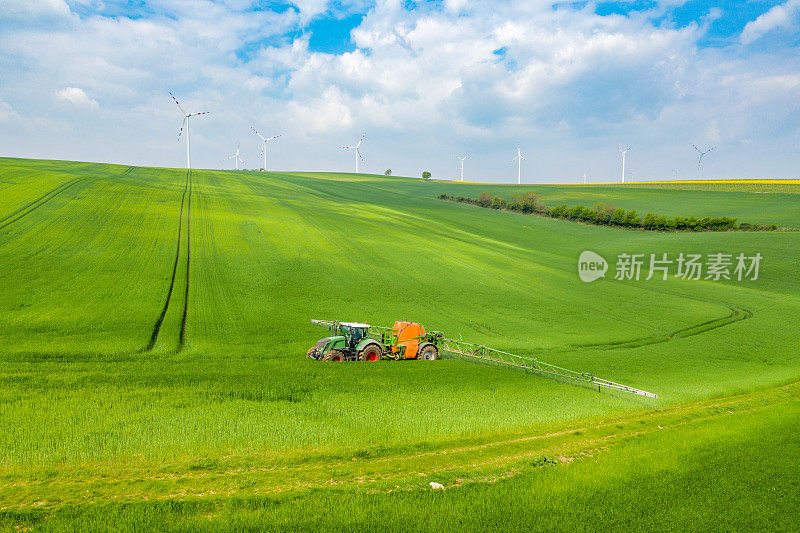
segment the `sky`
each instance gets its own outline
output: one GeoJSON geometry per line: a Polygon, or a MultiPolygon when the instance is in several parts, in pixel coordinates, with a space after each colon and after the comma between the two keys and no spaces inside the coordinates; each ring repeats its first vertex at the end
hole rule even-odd
{"type": "Polygon", "coordinates": [[[464,164],[465,180],[515,183],[518,169],[512,161],[520,144],[523,183],[577,183],[621,180],[620,146],[627,147],[626,180],[745,178],[800,178],[800,0],[669,0],[601,1],[339,0],[252,1],[248,0],[1,0],[0,5],[0,156],[64,159],[168,167],[185,167],[185,135],[177,138],[183,117],[169,94],[170,90],[188,112],[211,112],[191,119],[192,167],[230,168],[237,143],[247,168],[261,168],[260,143],[251,126],[266,136],[282,135],[268,145],[268,170],[353,172],[353,152],[339,147],[354,144],[365,133],[360,171],[419,177],[427,169],[436,179],[458,178],[460,156],[471,154],[464,164]],[[694,145],[709,152],[699,171],[694,145]]]}

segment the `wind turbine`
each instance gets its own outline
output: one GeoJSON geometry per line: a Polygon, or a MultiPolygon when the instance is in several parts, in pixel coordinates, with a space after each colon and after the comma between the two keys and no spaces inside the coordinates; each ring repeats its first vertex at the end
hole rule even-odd
{"type": "Polygon", "coordinates": [[[587,174],[588,173],[584,172],[583,177],[583,184],[587,184],[587,174]]]}
{"type": "Polygon", "coordinates": [[[464,160],[468,158],[472,154],[467,154],[466,156],[462,157],[461,157],[457,155],[454,156],[460,160],[460,181],[463,181],[463,170],[464,160]]]}
{"type": "Polygon", "coordinates": [[[518,184],[521,184],[521,161],[526,159],[521,154],[520,150],[520,146],[518,143],[518,152],[516,156],[511,160],[511,162],[518,161],[518,184]]]}
{"type": "Polygon", "coordinates": [[[251,126],[251,128],[258,136],[261,139],[262,143],[261,151],[261,155],[263,155],[264,163],[263,169],[266,173],[267,167],[267,160],[266,147],[266,143],[277,138],[282,135],[277,135],[272,137],[266,138],[261,135],[255,128],[251,126]]]}
{"type": "Polygon", "coordinates": [[[358,173],[358,164],[359,158],[364,161],[363,157],[361,156],[359,148],[366,134],[364,133],[360,139],[355,147],[345,146],[340,147],[344,149],[354,150],[355,160],[355,172],[358,173]]]}
{"type": "Polygon", "coordinates": [[[618,150],[622,155],[622,183],[624,183],[625,177],[625,172],[626,154],[630,149],[629,145],[624,148],[620,146],[618,146],[618,150]]]}
{"type": "Polygon", "coordinates": [[[187,133],[186,137],[187,153],[187,169],[191,169],[190,162],[190,140],[189,121],[190,117],[207,114],[211,112],[203,112],[187,113],[182,107],[172,93],[170,91],[169,95],[170,94],[182,113],[184,114],[184,119],[179,132],[178,141],[180,138],[184,125],[186,126],[187,133]]]}
{"type": "Polygon", "coordinates": [[[707,150],[703,151],[699,149],[696,145],[692,144],[691,145],[700,155],[699,154],[698,165],[698,172],[702,178],[702,174],[701,165],[703,157],[710,152],[716,148],[712,147],[707,150]]]}
{"type": "Polygon", "coordinates": [[[240,170],[238,168],[238,163],[240,160],[244,166],[245,162],[240,158],[239,153],[240,149],[240,145],[237,143],[236,147],[236,151],[234,155],[228,157],[223,159],[223,161],[231,159],[234,159],[235,163],[236,167],[235,165],[236,170],[240,170]]]}

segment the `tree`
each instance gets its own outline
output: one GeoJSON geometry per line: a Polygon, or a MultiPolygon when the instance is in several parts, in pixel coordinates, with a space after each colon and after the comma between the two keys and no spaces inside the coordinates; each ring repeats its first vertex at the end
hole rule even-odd
{"type": "Polygon", "coordinates": [[[484,192],[479,194],[477,202],[481,207],[487,207],[491,204],[492,198],[492,196],[488,193],[484,192]]]}
{"type": "Polygon", "coordinates": [[[498,196],[494,196],[494,197],[491,202],[491,207],[494,209],[504,209],[506,206],[506,200],[498,196]]]}
{"type": "Polygon", "coordinates": [[[390,176],[392,175],[392,171],[391,169],[387,169],[384,173],[386,176],[390,176]]]}
{"type": "Polygon", "coordinates": [[[625,226],[627,214],[626,211],[620,208],[616,208],[611,212],[610,221],[609,221],[611,225],[620,226],[625,226]]]}
{"type": "Polygon", "coordinates": [[[626,215],[626,225],[630,227],[639,227],[641,224],[641,219],[635,210],[629,210],[626,215]]]}
{"type": "Polygon", "coordinates": [[[511,208],[514,210],[521,211],[525,213],[537,212],[541,212],[544,207],[540,200],[541,198],[539,194],[534,192],[529,192],[522,195],[515,195],[511,197],[511,208]]]}
{"type": "Polygon", "coordinates": [[[431,177],[431,173],[428,171],[423,171],[422,174],[422,178],[426,180],[430,179],[431,177]]]}

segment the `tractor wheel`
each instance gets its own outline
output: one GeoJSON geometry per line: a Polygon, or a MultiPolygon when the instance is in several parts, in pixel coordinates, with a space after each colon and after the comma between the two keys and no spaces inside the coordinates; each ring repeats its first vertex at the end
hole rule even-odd
{"type": "Polygon", "coordinates": [[[368,362],[376,362],[381,360],[382,356],[382,351],[376,344],[371,344],[366,347],[359,353],[358,360],[368,362]]]}
{"type": "Polygon", "coordinates": [[[322,360],[328,362],[340,362],[345,360],[345,354],[341,350],[333,349],[325,353],[322,360]]]}
{"type": "Polygon", "coordinates": [[[435,345],[429,344],[422,349],[418,355],[418,360],[434,360],[438,359],[439,355],[438,350],[435,345]]]}
{"type": "Polygon", "coordinates": [[[314,359],[317,359],[317,348],[315,347],[313,347],[309,349],[307,353],[307,357],[314,359]]]}

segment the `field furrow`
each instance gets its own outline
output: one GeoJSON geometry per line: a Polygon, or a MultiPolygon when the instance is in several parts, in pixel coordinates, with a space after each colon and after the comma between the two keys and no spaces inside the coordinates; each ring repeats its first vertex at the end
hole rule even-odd
{"type": "Polygon", "coordinates": [[[178,352],[182,349],[184,342],[186,319],[188,311],[189,273],[190,254],[189,250],[190,228],[191,194],[191,170],[187,170],[185,179],[185,183],[181,197],[180,207],[178,212],[177,241],[175,247],[175,254],[167,294],[160,313],[153,326],[148,343],[141,351],[146,352],[153,350],[159,338],[164,320],[169,310],[174,290],[180,262],[183,239],[184,225],[184,208],[186,204],[187,220],[185,231],[186,251],[186,275],[184,281],[185,289],[183,310],[178,338],[178,352]]]}

